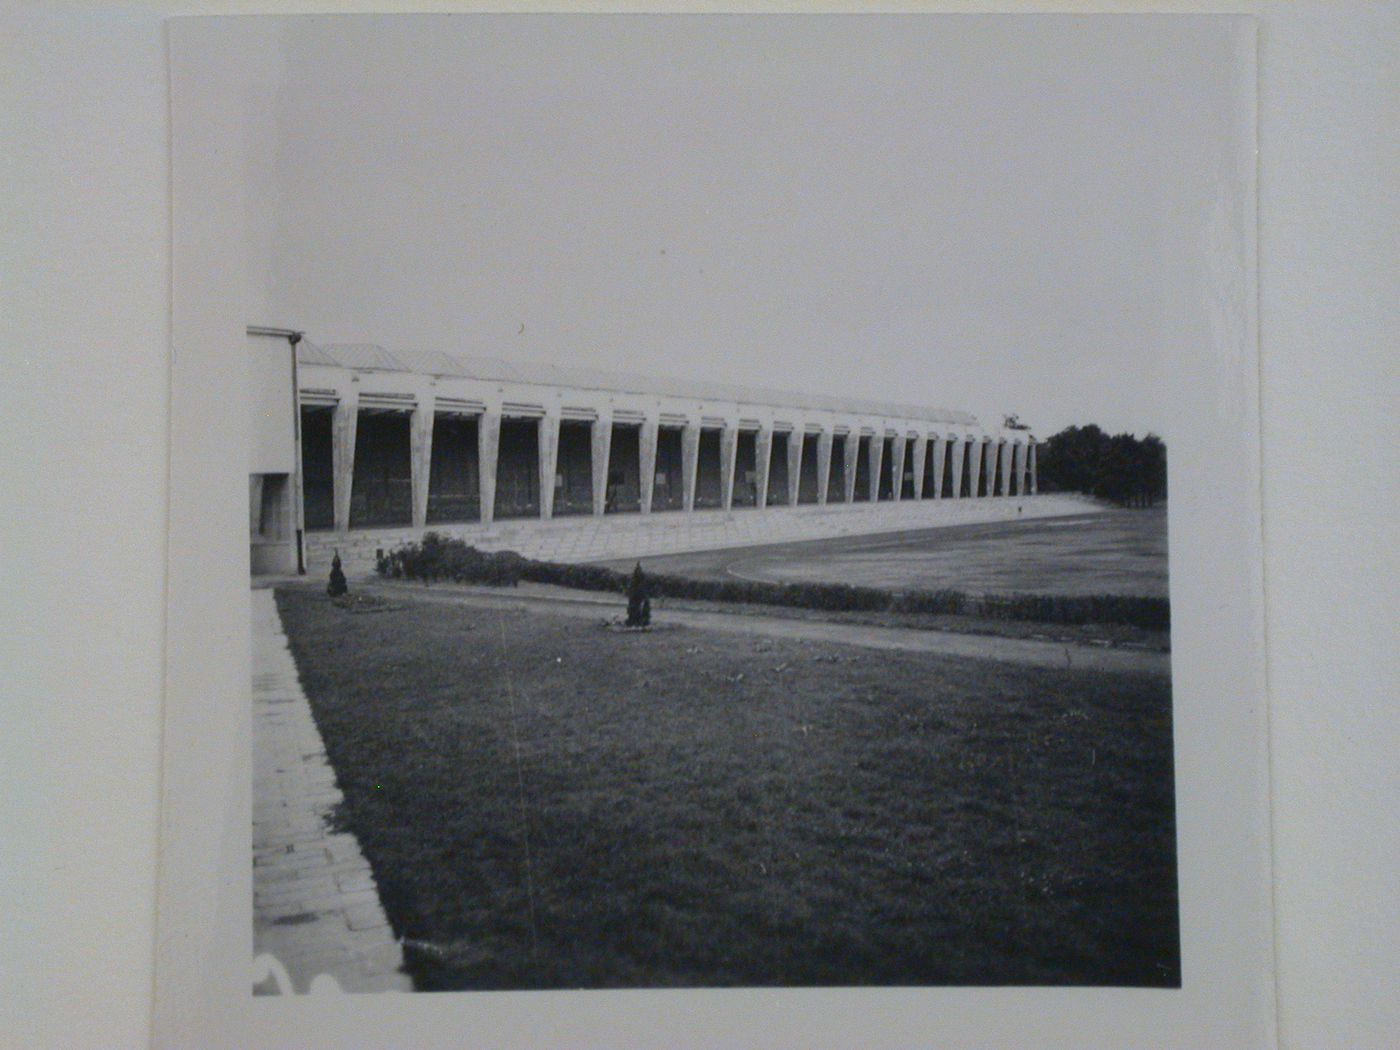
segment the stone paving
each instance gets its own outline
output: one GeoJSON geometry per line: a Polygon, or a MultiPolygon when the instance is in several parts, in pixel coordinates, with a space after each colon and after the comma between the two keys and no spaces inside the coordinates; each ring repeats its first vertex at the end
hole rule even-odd
{"type": "Polygon", "coordinates": [[[402,951],[382,910],[372,872],[353,835],[331,829],[332,812],[342,798],[296,671],[270,588],[251,592],[253,637],[253,846],[255,994],[335,990],[350,992],[412,991],[410,979],[402,973],[402,951]]]}

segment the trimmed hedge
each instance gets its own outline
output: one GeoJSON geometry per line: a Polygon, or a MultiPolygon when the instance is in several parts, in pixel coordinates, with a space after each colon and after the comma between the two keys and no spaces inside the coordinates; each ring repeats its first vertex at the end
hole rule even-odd
{"type": "Polygon", "coordinates": [[[1167,629],[1170,625],[1170,605],[1167,599],[1114,595],[1058,596],[1053,595],[1014,594],[998,596],[984,596],[975,600],[979,615],[994,619],[1065,624],[1121,624],[1150,629],[1167,629]]]}
{"type": "Polygon", "coordinates": [[[396,549],[377,559],[376,568],[380,576],[422,580],[425,584],[440,580],[462,583],[482,583],[495,586],[514,586],[518,584],[526,559],[514,552],[482,552],[459,539],[447,538],[435,532],[427,532],[420,543],[412,543],[396,549]]]}
{"type": "MultiPolygon", "coordinates": [[[[680,576],[647,574],[647,590],[651,596],[839,611],[858,611],[979,616],[992,619],[1074,625],[1109,624],[1160,630],[1170,627],[1170,608],[1167,599],[1112,595],[1068,596],[1023,594],[974,596],[953,590],[890,592],[876,588],[834,583],[784,583],[736,579],[702,580],[680,576]]],[[[429,532],[420,544],[410,544],[393,551],[380,560],[377,571],[387,577],[514,586],[520,579],[589,591],[626,594],[628,574],[596,565],[557,563],[527,559],[514,552],[487,553],[429,532]]]]}
{"type": "Polygon", "coordinates": [[[551,584],[588,591],[625,592],[626,574],[598,566],[557,563],[527,560],[522,571],[522,578],[535,582],[551,584]]]}

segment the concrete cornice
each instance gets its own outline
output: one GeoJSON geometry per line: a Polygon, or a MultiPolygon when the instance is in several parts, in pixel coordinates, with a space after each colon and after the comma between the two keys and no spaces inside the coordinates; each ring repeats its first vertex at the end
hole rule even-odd
{"type": "Polygon", "coordinates": [[[558,365],[544,362],[512,361],[424,351],[390,351],[375,344],[343,344],[317,346],[303,339],[299,346],[299,360],[302,365],[335,367],[360,372],[402,373],[535,386],[551,386],[639,396],[675,397],[775,408],[849,413],[915,422],[976,426],[978,421],[972,413],[941,408],[703,381],[666,378],[558,365]]]}

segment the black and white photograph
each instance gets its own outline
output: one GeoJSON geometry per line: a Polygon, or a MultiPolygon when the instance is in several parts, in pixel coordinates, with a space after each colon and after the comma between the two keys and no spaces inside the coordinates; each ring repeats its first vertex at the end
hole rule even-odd
{"type": "MultiPolygon", "coordinates": [[[[1052,16],[503,15],[228,19],[171,37],[176,217],[232,187],[236,268],[214,282],[224,321],[237,317],[247,443],[247,498],[250,995],[600,990],[1031,987],[1180,990],[1183,968],[1169,516],[1196,497],[1168,485],[1199,470],[1172,457],[1200,405],[1182,406],[1204,347],[1234,344],[1248,329],[1250,57],[1237,20],[1052,16]]],[[[1231,361],[1210,410],[1231,412],[1231,361]]]]}
{"type": "Polygon", "coordinates": [[[1210,336],[1184,263],[1239,220],[1224,169],[1233,158],[1235,40],[1215,27],[1101,19],[781,17],[481,16],[282,21],[253,94],[247,181],[253,800],[251,851],[256,992],[488,990],[851,985],[1180,985],[1172,721],[1167,466],[1173,424],[1162,378],[1179,343],[1210,336]]]}

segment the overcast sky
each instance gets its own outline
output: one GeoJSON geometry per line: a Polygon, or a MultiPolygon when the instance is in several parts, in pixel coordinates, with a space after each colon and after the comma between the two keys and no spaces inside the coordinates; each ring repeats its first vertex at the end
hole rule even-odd
{"type": "Polygon", "coordinates": [[[1073,421],[1171,437],[1162,379],[1178,347],[1212,337],[1203,298],[1205,226],[1222,196],[1237,198],[1245,113],[1238,95],[1235,39],[1225,21],[1202,18],[915,16],[731,17],[459,16],[280,19],[270,41],[263,21],[249,97],[256,145],[248,177],[253,322],[304,327],[312,340],[558,360],[655,374],[711,378],[970,409],[990,424],[1015,411],[1044,437],[1073,421]]]}

